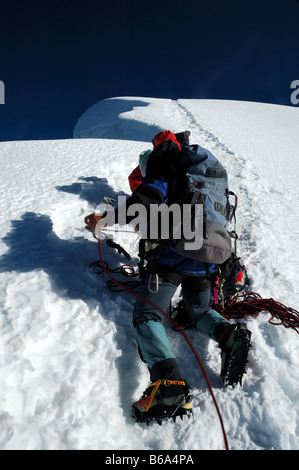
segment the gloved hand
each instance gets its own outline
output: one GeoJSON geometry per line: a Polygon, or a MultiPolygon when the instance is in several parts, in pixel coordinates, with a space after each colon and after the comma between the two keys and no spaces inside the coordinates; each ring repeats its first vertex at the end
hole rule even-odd
{"type": "MultiPolygon", "coordinates": [[[[95,231],[96,226],[98,222],[100,222],[103,218],[103,216],[99,215],[97,215],[94,213],[85,217],[84,220],[86,227],[87,228],[92,231],[95,231]]],[[[107,224],[103,224],[102,226],[107,226],[107,224]]]]}

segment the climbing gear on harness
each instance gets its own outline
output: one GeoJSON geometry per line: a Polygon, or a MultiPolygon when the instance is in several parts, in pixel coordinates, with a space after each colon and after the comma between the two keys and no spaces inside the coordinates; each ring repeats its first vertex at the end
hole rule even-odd
{"type": "Polygon", "coordinates": [[[153,275],[151,274],[149,275],[148,286],[148,290],[153,293],[158,292],[159,288],[159,278],[158,274],[153,275]],[[153,276],[155,279],[155,284],[156,288],[154,289],[152,289],[153,280],[153,276]]]}
{"type": "Polygon", "coordinates": [[[216,272],[211,275],[212,285],[212,304],[223,304],[225,298],[229,295],[233,295],[246,289],[250,282],[244,263],[235,253],[232,253],[230,257],[222,264],[218,266],[216,272]]]}

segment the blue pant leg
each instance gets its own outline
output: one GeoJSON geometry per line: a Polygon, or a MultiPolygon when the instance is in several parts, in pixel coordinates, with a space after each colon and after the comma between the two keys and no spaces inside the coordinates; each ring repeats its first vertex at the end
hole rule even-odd
{"type": "Polygon", "coordinates": [[[135,304],[133,314],[133,322],[134,326],[149,320],[160,321],[164,316],[154,306],[149,304],[145,301],[143,299],[147,300],[152,303],[157,305],[161,309],[167,312],[170,304],[170,302],[177,289],[176,285],[159,277],[158,286],[156,286],[156,279],[154,275],[151,284],[151,290],[149,290],[149,274],[146,273],[139,287],[138,293],[141,298],[137,298],[135,304]]]}
{"type": "Polygon", "coordinates": [[[198,291],[197,289],[189,288],[184,284],[182,291],[184,304],[188,313],[188,323],[193,326],[196,326],[198,319],[204,315],[209,310],[210,306],[210,301],[211,297],[210,290],[202,291],[198,291]]]}
{"type": "Polygon", "coordinates": [[[183,295],[184,301],[188,314],[188,319],[191,325],[196,326],[197,330],[210,337],[211,339],[216,340],[214,333],[216,326],[222,324],[226,324],[230,325],[230,322],[223,317],[217,312],[210,308],[210,300],[211,294],[210,290],[202,291],[192,290],[184,287],[183,295]]]}
{"type": "Polygon", "coordinates": [[[230,325],[230,322],[220,315],[217,311],[210,309],[205,313],[205,314],[200,317],[199,318],[196,324],[196,328],[201,332],[205,334],[215,341],[217,341],[217,340],[214,335],[215,330],[216,326],[218,326],[221,324],[226,325],[224,324],[230,325]]]}
{"type": "Polygon", "coordinates": [[[171,359],[169,358],[177,359],[172,351],[170,344],[166,334],[165,329],[162,323],[157,321],[150,320],[136,326],[134,331],[136,340],[143,360],[146,362],[147,366],[151,369],[153,365],[166,359],[171,359]]]}
{"type": "MultiPolygon", "coordinates": [[[[134,309],[133,316],[133,322],[135,327],[134,334],[142,357],[150,369],[156,363],[171,358],[176,358],[171,349],[164,327],[161,321],[163,316],[154,306],[148,304],[141,299],[137,298],[134,309]]],[[[171,300],[178,287],[172,283],[159,278],[159,284],[157,292],[153,292],[148,289],[149,276],[146,274],[140,286],[139,293],[145,300],[147,299],[160,307],[163,311],[167,311],[171,300]]],[[[151,289],[155,290],[157,286],[153,284],[151,289]]]]}

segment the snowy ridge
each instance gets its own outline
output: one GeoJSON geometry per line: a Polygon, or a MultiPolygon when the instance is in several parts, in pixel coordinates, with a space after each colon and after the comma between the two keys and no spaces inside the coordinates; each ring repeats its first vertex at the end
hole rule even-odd
{"type": "MultiPolygon", "coordinates": [[[[137,97],[119,97],[96,104],[79,119],[74,131],[76,139],[63,141],[0,142],[1,190],[0,248],[1,310],[0,379],[0,449],[132,449],[163,450],[224,449],[224,443],[218,419],[203,377],[181,335],[166,327],[182,371],[193,389],[195,419],[163,424],[163,430],[157,425],[147,428],[133,422],[130,413],[131,403],[141,395],[149,380],[147,368],[139,359],[132,331],[131,316],[134,299],[124,293],[112,293],[106,288],[106,275],[94,276],[88,264],[98,258],[97,242],[84,230],[83,217],[95,209],[103,195],[115,197],[129,193],[127,176],[136,165],[140,151],[151,147],[151,140],[158,130],[191,131],[191,143],[198,143],[212,151],[228,170],[231,188],[239,197],[237,228],[240,238],[238,246],[253,282],[251,289],[266,298],[271,297],[298,310],[298,271],[295,266],[298,232],[296,221],[298,165],[297,158],[299,147],[297,132],[299,119],[293,108],[247,103],[182,100],[177,101],[137,97]],[[274,156],[273,148],[280,149],[274,156]]],[[[298,424],[299,407],[298,336],[294,331],[268,324],[269,315],[265,313],[247,323],[253,335],[248,370],[242,389],[223,390],[219,375],[220,357],[217,345],[191,330],[188,334],[205,366],[223,417],[231,449],[299,449],[298,424]]],[[[136,267],[138,236],[121,232],[114,237],[133,257],[133,263],[136,267]]],[[[104,258],[112,268],[124,263],[126,259],[103,244],[104,258]]]]}

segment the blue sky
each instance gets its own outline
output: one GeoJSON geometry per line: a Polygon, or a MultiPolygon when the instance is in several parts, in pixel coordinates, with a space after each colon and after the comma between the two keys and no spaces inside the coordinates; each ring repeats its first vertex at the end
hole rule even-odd
{"type": "Polygon", "coordinates": [[[54,139],[71,138],[75,123],[88,107],[103,99],[116,96],[143,96],[167,98],[228,99],[265,102],[292,106],[290,85],[293,80],[299,80],[299,0],[187,0],[183,2],[165,1],[111,0],[107,2],[92,0],[26,0],[1,0],[0,13],[1,20],[0,39],[0,79],[5,85],[5,104],[0,104],[0,140],[54,139]]]}

